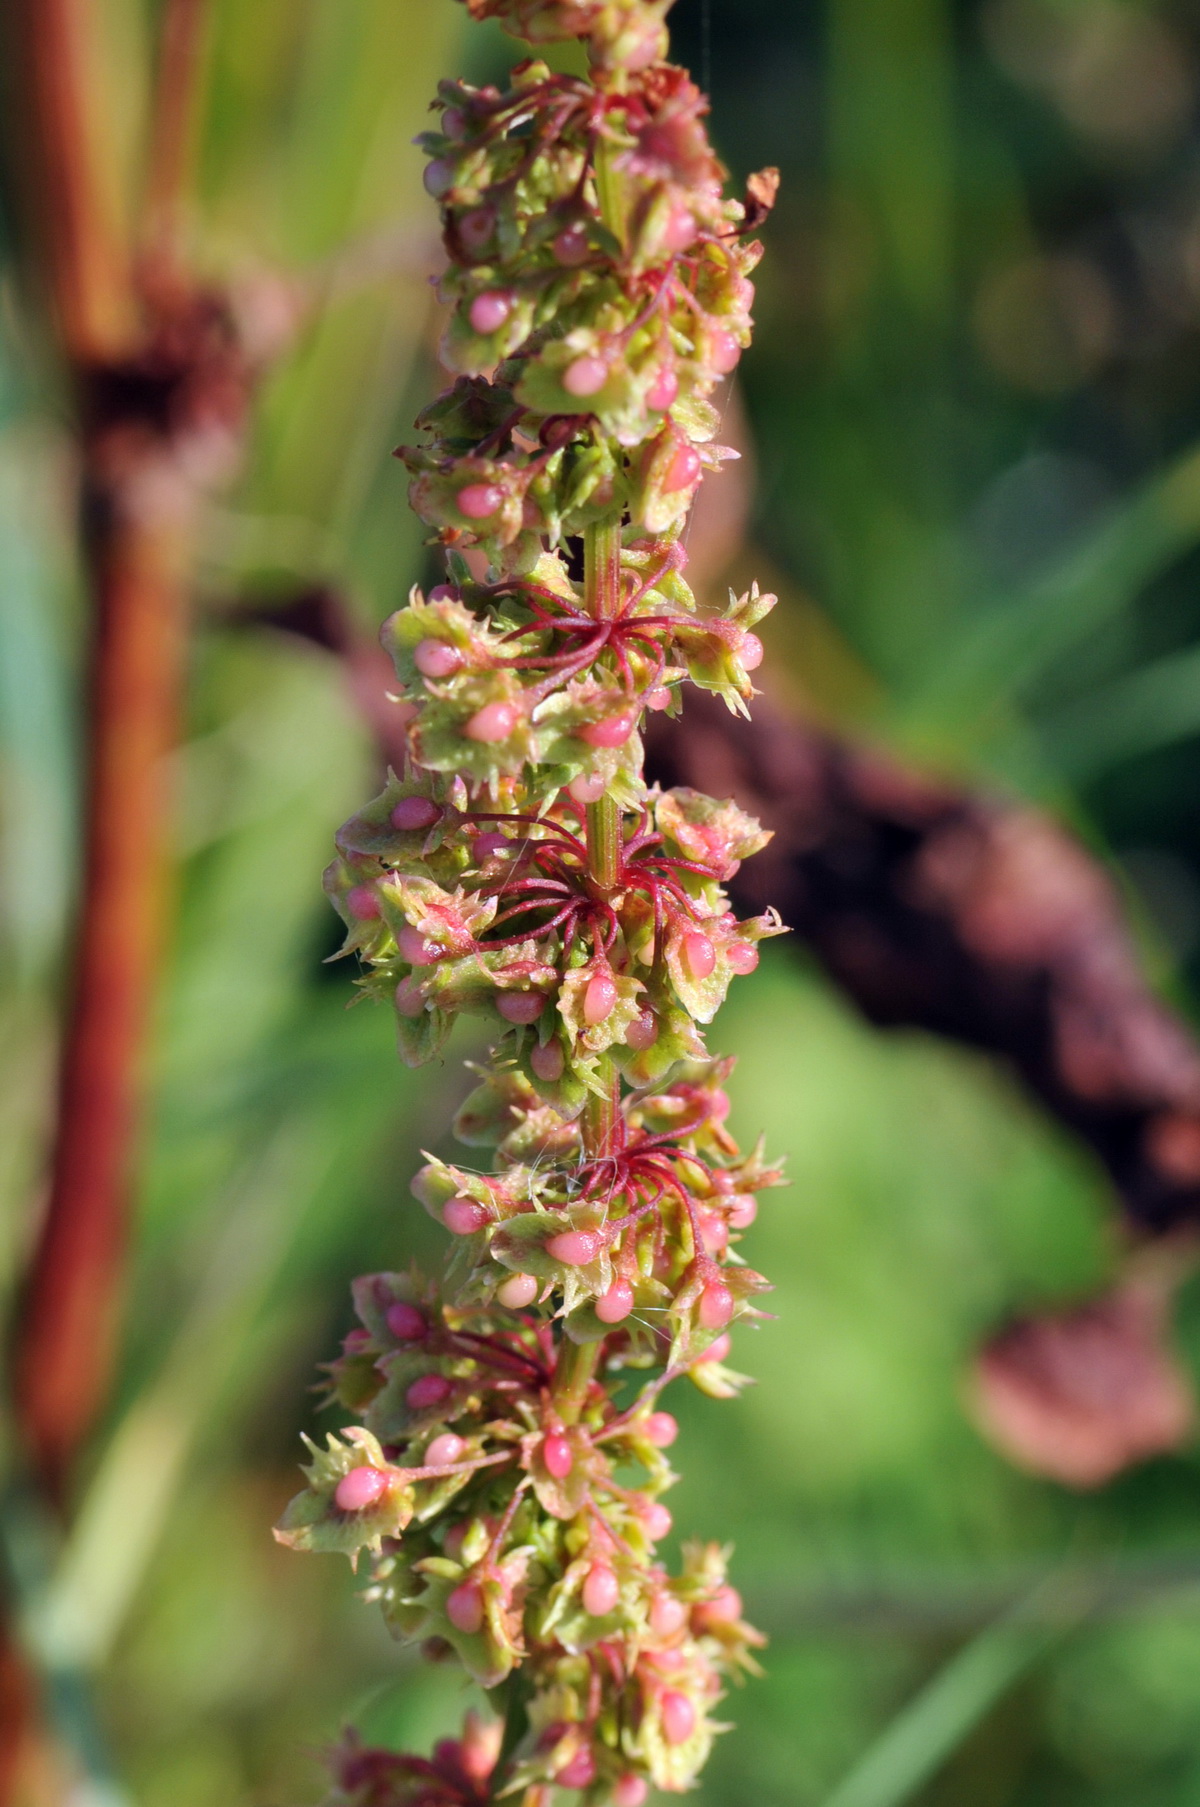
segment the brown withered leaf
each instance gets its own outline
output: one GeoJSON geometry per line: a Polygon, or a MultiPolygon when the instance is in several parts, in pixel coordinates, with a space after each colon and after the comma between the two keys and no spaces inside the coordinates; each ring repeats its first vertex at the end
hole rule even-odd
{"type": "Polygon", "coordinates": [[[778,167],[770,166],[751,174],[747,179],[746,187],[744,231],[755,231],[766,219],[774,206],[781,178],[778,167]]]}

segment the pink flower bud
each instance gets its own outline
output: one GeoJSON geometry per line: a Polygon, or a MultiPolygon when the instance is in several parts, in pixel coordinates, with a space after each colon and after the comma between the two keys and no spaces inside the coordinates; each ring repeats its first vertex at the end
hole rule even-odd
{"type": "Polygon", "coordinates": [[[372,1340],[370,1332],[363,1328],[353,1328],[344,1336],[342,1345],[343,1350],[347,1355],[356,1354],[371,1345],[372,1340]]]}
{"type": "Polygon", "coordinates": [[[482,1592],[478,1580],[471,1579],[464,1582],[451,1593],[446,1602],[446,1612],[451,1624],[460,1632],[466,1635],[474,1635],[482,1628],[484,1614],[482,1592]]]}
{"type": "Polygon", "coordinates": [[[719,1626],[734,1624],[740,1620],[743,1608],[741,1596],[733,1586],[723,1585],[706,1601],[693,1608],[692,1621],[697,1632],[702,1633],[719,1626]]]}
{"type": "Polygon", "coordinates": [[[728,374],[735,368],[740,359],[741,349],[733,333],[720,329],[710,335],[707,346],[707,359],[712,368],[720,374],[728,374]]]}
{"type": "Polygon", "coordinates": [[[696,1717],[695,1709],[690,1699],[684,1694],[676,1690],[664,1690],[660,1703],[660,1713],[664,1737],[669,1744],[678,1745],[687,1742],[695,1729],[696,1717]]]}
{"type": "Polygon", "coordinates": [[[597,1231],[569,1230],[552,1235],[544,1244],[546,1252],[551,1258],[568,1266],[583,1266],[594,1260],[603,1245],[603,1235],[597,1231]]]}
{"type": "Polygon", "coordinates": [[[745,975],[754,971],[759,963],[760,956],[757,947],[747,942],[734,942],[728,947],[726,955],[727,961],[734,974],[745,975]]]}
{"type": "Polygon", "coordinates": [[[686,1624],[689,1616],[687,1607],[672,1594],[663,1592],[655,1595],[650,1607],[649,1618],[650,1627],[656,1637],[667,1638],[675,1636],[686,1624]]]}
{"type": "Polygon", "coordinates": [[[347,909],[356,920],[363,921],[379,918],[381,911],[380,901],[374,889],[368,885],[359,885],[351,888],[346,895],[345,901],[347,909]]]}
{"type": "Polygon", "coordinates": [[[613,1568],[602,1562],[592,1563],[585,1578],[582,1591],[582,1599],[585,1610],[590,1616],[599,1618],[607,1616],[617,1605],[620,1593],[618,1580],[613,1568]]]}
{"type": "Polygon", "coordinates": [[[535,1046],[530,1052],[530,1066],[537,1077],[549,1084],[555,1083],[561,1076],[565,1065],[565,1056],[560,1042],[555,1038],[545,1043],[535,1046]]]}
{"type": "Polygon", "coordinates": [[[445,601],[454,601],[459,599],[459,593],[456,587],[443,583],[434,586],[428,593],[428,602],[435,603],[445,601]]]}
{"type": "Polygon", "coordinates": [[[428,1373],[420,1376],[411,1383],[405,1394],[406,1403],[412,1411],[423,1411],[444,1403],[453,1390],[451,1382],[443,1375],[436,1373],[428,1373]]]}
{"type": "Polygon", "coordinates": [[[397,937],[397,945],[400,955],[413,966],[427,966],[433,964],[443,956],[443,950],[435,943],[428,940],[412,924],[406,924],[400,931],[397,937]]]}
{"type": "Polygon", "coordinates": [[[533,991],[526,992],[506,992],[501,994],[497,1002],[497,1008],[501,1016],[513,1024],[527,1024],[536,1020],[542,1013],[546,1000],[541,993],[533,991]]]}
{"type": "Polygon", "coordinates": [[[673,699],[673,690],[667,686],[657,686],[648,692],[645,698],[646,707],[655,712],[660,712],[669,708],[673,699]]]}
{"type": "Polygon", "coordinates": [[[605,385],[610,375],[608,364],[601,358],[592,354],[584,354],[568,365],[562,376],[562,386],[568,394],[580,398],[596,395],[605,385]]]}
{"type": "Polygon", "coordinates": [[[660,1502],[656,1500],[645,1501],[640,1510],[639,1515],[646,1534],[651,1542],[658,1542],[669,1534],[673,1522],[669,1510],[660,1502]]]}
{"type": "Polygon", "coordinates": [[[503,490],[496,484],[478,483],[466,486],[457,493],[457,505],[461,513],[472,520],[482,520],[494,515],[505,500],[503,490]]]}
{"type": "Polygon", "coordinates": [[[734,1311],[734,1298],[729,1288],[722,1281],[714,1280],[706,1285],[700,1296],[697,1309],[697,1319],[702,1328],[708,1330],[719,1330],[729,1323],[734,1311]]]}
{"type": "Polygon", "coordinates": [[[492,236],[496,223],[495,214],[490,207],[483,206],[466,211],[460,216],[457,226],[459,240],[468,258],[477,258],[483,254],[492,236]]]}
{"type": "Polygon", "coordinates": [[[375,1504],[387,1490],[390,1478],[385,1471],[370,1465],[354,1467],[338,1481],[334,1495],[334,1501],[339,1510],[347,1512],[360,1512],[375,1504]]]}
{"type": "Polygon", "coordinates": [[[552,243],[552,253],[556,261],[563,267],[576,267],[587,259],[589,252],[586,230],[581,225],[573,225],[565,228],[556,236],[552,243]]]}
{"type": "Polygon", "coordinates": [[[585,805],[599,801],[607,789],[607,781],[601,773],[582,775],[571,781],[567,788],[572,798],[578,803],[585,805]]]}
{"type": "Polygon", "coordinates": [[[626,1045],[637,1051],[644,1051],[653,1045],[658,1036],[658,1023],[653,1011],[646,1009],[641,1011],[628,1028],[625,1035],[626,1045]]]}
{"type": "Polygon", "coordinates": [[[646,392],[645,398],[646,406],[652,410],[665,412],[673,405],[678,396],[678,378],[674,369],[670,367],[663,367],[658,373],[653,383],[646,392]]]}
{"type": "Polygon", "coordinates": [[[747,1228],[756,1220],[758,1209],[757,1200],[753,1194],[735,1195],[727,1215],[727,1221],[731,1229],[738,1230],[747,1228]]]}
{"type": "Polygon", "coordinates": [[[394,1003],[399,1014],[407,1018],[415,1018],[421,1015],[425,1007],[425,1000],[421,988],[422,982],[414,972],[397,985],[394,995],[394,1003]]]}
{"type": "Polygon", "coordinates": [[[617,987],[611,972],[602,969],[596,972],[587,984],[584,994],[582,1015],[587,1026],[598,1025],[610,1016],[617,1002],[617,987]]]}
{"type": "Polygon", "coordinates": [[[466,737],[481,743],[496,743],[507,739],[513,731],[519,718],[519,712],[515,705],[499,701],[486,704],[467,721],[463,731],[466,737]]]}
{"type": "Polygon", "coordinates": [[[414,1305],[406,1301],[398,1300],[388,1307],[385,1319],[389,1332],[399,1340],[406,1341],[419,1340],[425,1336],[428,1328],[424,1314],[414,1305]]]}
{"type": "Polygon", "coordinates": [[[670,252],[679,253],[688,249],[695,242],[698,232],[695,220],[690,211],[684,207],[677,206],[672,209],[662,236],[663,247],[670,252]]]}
{"type": "Polygon", "coordinates": [[[741,664],[747,672],[755,670],[761,665],[764,657],[764,648],[758,636],[748,630],[743,637],[738,655],[741,664]]]}
{"type": "Polygon", "coordinates": [[[731,1337],[726,1333],[714,1339],[698,1360],[705,1362],[722,1362],[729,1356],[731,1349],[731,1337]]]}
{"type": "Polygon", "coordinates": [[[509,1276],[497,1289],[497,1298],[502,1305],[509,1309],[518,1310],[530,1304],[536,1297],[539,1291],[539,1283],[536,1277],[530,1274],[520,1273],[509,1276]]]}
{"type": "Polygon", "coordinates": [[[498,831],[476,835],[473,845],[474,853],[477,859],[484,860],[498,854],[507,854],[515,850],[515,844],[509,837],[498,831]]]}
{"type": "Polygon", "coordinates": [[[641,1425],[642,1435],[656,1448],[669,1448],[675,1441],[678,1435],[678,1424],[672,1414],[664,1411],[657,1411],[649,1414],[641,1425]]]}
{"type": "Polygon", "coordinates": [[[399,800],[390,813],[392,827],[402,832],[418,831],[431,827],[439,818],[442,812],[432,800],[419,796],[409,796],[399,800]]]}
{"type": "Polygon", "coordinates": [[[414,663],[423,676],[433,679],[440,679],[450,676],[461,668],[464,662],[463,653],[446,641],[434,638],[428,638],[418,643],[414,652],[414,663]]]}
{"type": "Polygon", "coordinates": [[[692,487],[699,478],[702,466],[700,456],[691,445],[685,443],[679,445],[671,459],[663,479],[663,490],[668,493],[675,493],[692,487]]]}
{"type": "Polygon", "coordinates": [[[595,1312],[602,1322],[608,1324],[615,1324],[628,1317],[633,1308],[634,1296],[630,1282],[624,1278],[616,1278],[608,1290],[595,1301],[595,1312]]]}
{"type": "Polygon", "coordinates": [[[556,1479],[564,1479],[571,1471],[574,1464],[574,1458],[570,1442],[563,1434],[551,1433],[544,1438],[542,1448],[543,1462],[548,1472],[556,1479]]]}
{"type": "Polygon", "coordinates": [[[702,1211],[697,1213],[698,1226],[705,1251],[711,1255],[718,1255],[727,1247],[729,1236],[728,1225],[724,1217],[718,1212],[702,1211]]]}
{"type": "Polygon", "coordinates": [[[432,1439],[425,1452],[422,1466],[437,1466],[450,1465],[458,1462],[465,1452],[467,1447],[465,1440],[452,1432],[445,1432],[432,1439]]]}
{"type": "Polygon", "coordinates": [[[624,744],[633,732],[637,716],[628,713],[624,713],[584,725],[577,731],[579,738],[598,748],[613,748],[624,744]]]}
{"type": "Polygon", "coordinates": [[[505,291],[494,290],[483,292],[476,296],[470,305],[469,318],[471,326],[476,333],[487,335],[494,333],[507,321],[514,308],[514,297],[505,291]]]}
{"type": "Polygon", "coordinates": [[[555,1775],[555,1782],[561,1787],[579,1789],[590,1787],[596,1777],[596,1764],[592,1751],[585,1747],[576,1753],[555,1775]]]}
{"type": "Polygon", "coordinates": [[[447,1201],[442,1210],[442,1220],[446,1228],[454,1235],[465,1235],[474,1233],[490,1221],[490,1213],[487,1207],[467,1197],[456,1196],[447,1201]]]}
{"type": "Polygon", "coordinates": [[[619,1778],[612,1791],[612,1807],[643,1807],[648,1791],[647,1784],[644,1779],[631,1771],[619,1778]]]}
{"type": "Polygon", "coordinates": [[[701,980],[711,975],[716,965],[716,952],[710,938],[698,930],[684,934],[681,946],[681,959],[686,972],[694,979],[701,980]]]}
{"type": "Polygon", "coordinates": [[[446,195],[454,185],[454,164],[447,159],[434,158],[426,167],[423,177],[423,184],[427,193],[434,199],[440,199],[446,195]]]}

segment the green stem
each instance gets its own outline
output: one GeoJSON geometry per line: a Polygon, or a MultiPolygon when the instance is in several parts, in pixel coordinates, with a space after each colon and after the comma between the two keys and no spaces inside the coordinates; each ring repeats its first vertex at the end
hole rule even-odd
{"type": "Polygon", "coordinates": [[[580,1345],[564,1334],[559,1342],[553,1394],[555,1408],[564,1424],[578,1423],[591,1382],[595,1374],[603,1344],[603,1338],[580,1345]]]}

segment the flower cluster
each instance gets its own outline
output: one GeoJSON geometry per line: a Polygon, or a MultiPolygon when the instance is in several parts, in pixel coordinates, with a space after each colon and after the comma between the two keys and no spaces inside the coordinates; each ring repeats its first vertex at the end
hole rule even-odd
{"type": "Polygon", "coordinates": [[[366,1559],[369,1592],[396,1636],[461,1665],[494,1696],[504,1723],[475,1721],[425,1759],[344,1743],[334,1755],[332,1807],[480,1807],[502,1797],[548,1807],[562,1789],[621,1807],[692,1785],[710,1747],[724,1683],[751,1669],[760,1636],[744,1623],[719,1545],[685,1544],[677,1573],[660,1561],[676,1425],[659,1396],[678,1377],[721,1399],[745,1383],[726,1363],[734,1320],[754,1318],[765,1283],[739,1253],[762,1190],[781,1181],[759,1148],[744,1156],[727,1130],[729,1061],[709,1056],[702,1030],[780,924],[774,913],[738,922],[722,886],[768,837],[735,803],[644,784],[639,726],[645,709],[678,712],[689,681],[745,711],[763,648],[753,630],[775,601],[753,589],[722,607],[701,606],[687,584],[680,530],[701,472],[720,463],[710,396],[747,341],[755,245],[743,242],[774,194],[769,176],[756,179],[748,205],[728,200],[703,128],[704,101],[683,72],[662,62],[664,5],[643,0],[469,0],[531,42],[580,35],[592,54],[591,82],[523,63],[505,92],[444,83],[426,184],[442,205],[447,252],[445,357],[458,379],[420,418],[431,439],[406,451],[413,504],[446,549],[446,581],[411,598],[384,626],[407,724],[404,770],[342,828],[326,882],[369,995],[391,1003],[405,1062],[429,1060],[462,1012],[487,1019],[494,1046],[454,1124],[460,1142],[491,1154],[487,1170],[429,1158],[412,1190],[451,1237],[451,1260],[436,1287],[411,1274],[366,1275],[353,1288],[358,1322],[328,1372],[327,1400],[351,1420],[313,1458],[276,1535],[292,1547],[366,1559]]]}

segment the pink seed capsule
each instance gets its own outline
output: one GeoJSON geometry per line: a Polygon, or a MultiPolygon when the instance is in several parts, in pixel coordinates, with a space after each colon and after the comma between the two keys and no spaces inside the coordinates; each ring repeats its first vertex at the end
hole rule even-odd
{"type": "Polygon", "coordinates": [[[673,1520],[668,1509],[658,1501],[652,1500],[645,1503],[642,1507],[639,1515],[646,1534],[651,1542],[657,1542],[668,1535],[672,1527],[673,1520]]]}
{"type": "Polygon", "coordinates": [[[463,730],[466,737],[481,743],[495,743],[505,740],[511,735],[519,717],[519,712],[515,705],[503,702],[492,702],[485,705],[467,721],[463,730]]]}
{"type": "Polygon", "coordinates": [[[579,738],[598,748],[612,748],[622,745],[628,740],[634,729],[636,718],[633,714],[622,714],[584,725],[577,731],[579,738]]]}
{"type": "Polygon", "coordinates": [[[394,995],[394,1001],[398,1014],[411,1019],[419,1017],[424,1010],[425,1002],[422,990],[422,982],[414,972],[397,985],[394,995]]]}
{"type": "Polygon", "coordinates": [[[658,1022],[653,1012],[647,1009],[640,1012],[626,1031],[625,1037],[626,1045],[637,1051],[643,1051],[653,1045],[658,1035],[658,1022]]]}
{"type": "Polygon", "coordinates": [[[412,1411],[423,1411],[444,1403],[453,1390],[451,1382],[441,1374],[429,1373],[420,1376],[411,1383],[405,1394],[406,1403],[412,1411]]]}
{"type": "Polygon", "coordinates": [[[716,952],[710,938],[699,931],[691,931],[682,938],[681,957],[685,971],[694,979],[701,980],[711,975],[716,965],[716,952]]]}
{"type": "Polygon", "coordinates": [[[557,235],[552,243],[552,253],[556,261],[563,267],[576,267],[588,258],[589,250],[586,232],[581,226],[575,225],[566,228],[557,235]]]}
{"type": "Polygon", "coordinates": [[[707,1330],[719,1330],[729,1323],[734,1311],[734,1298],[729,1288],[722,1281],[710,1281],[701,1293],[697,1309],[697,1316],[700,1326],[707,1330]]]}
{"type": "Polygon", "coordinates": [[[618,1278],[612,1284],[595,1302],[596,1314],[604,1324],[614,1324],[620,1322],[630,1315],[634,1304],[634,1296],[632,1287],[628,1279],[618,1278]]]}
{"type": "Polygon", "coordinates": [[[473,843],[474,852],[477,859],[484,860],[497,854],[506,854],[514,850],[514,843],[500,831],[478,834],[473,843]]]}
{"type": "Polygon", "coordinates": [[[596,1765],[592,1750],[585,1748],[577,1752],[556,1774],[554,1780],[561,1787],[576,1789],[589,1788],[596,1778],[596,1765]]]}
{"type": "Polygon", "coordinates": [[[459,600],[459,593],[456,587],[442,583],[434,586],[428,593],[428,601],[432,603],[459,600]]]}
{"type": "Polygon", "coordinates": [[[720,374],[728,374],[736,367],[741,355],[741,348],[733,334],[723,330],[718,330],[711,335],[708,342],[707,355],[710,366],[720,374]]]}
{"type": "Polygon", "coordinates": [[[691,488],[699,478],[702,466],[699,454],[689,444],[680,444],[674,453],[663,478],[663,490],[668,493],[675,493],[691,488]]]}
{"type": "Polygon", "coordinates": [[[363,921],[380,917],[381,907],[377,894],[372,887],[365,885],[351,887],[346,896],[346,907],[355,920],[363,921]]]}
{"type": "Polygon", "coordinates": [[[603,1245],[603,1236],[597,1231],[568,1230],[550,1237],[544,1245],[547,1253],[553,1259],[569,1266],[583,1266],[594,1260],[603,1245]]]}
{"type": "Polygon", "coordinates": [[[669,1744],[678,1745],[685,1743],[692,1735],[695,1728],[696,1718],[695,1708],[687,1696],[676,1690],[665,1690],[660,1700],[660,1713],[664,1737],[669,1744]]]}
{"type": "Polygon", "coordinates": [[[643,1807],[648,1791],[648,1786],[643,1778],[629,1771],[619,1779],[613,1789],[611,1799],[614,1807],[643,1807]]]}
{"type": "Polygon", "coordinates": [[[578,398],[590,397],[598,393],[605,385],[609,377],[609,366],[603,359],[590,353],[577,358],[566,367],[561,380],[563,389],[569,394],[578,398]]]}
{"type": "Polygon", "coordinates": [[[605,1563],[597,1562],[592,1564],[585,1578],[582,1591],[582,1599],[585,1610],[590,1616],[599,1618],[607,1616],[617,1605],[620,1593],[618,1579],[613,1569],[605,1563]]]}
{"type": "Polygon", "coordinates": [[[504,325],[513,311],[514,297],[502,290],[484,291],[475,297],[470,306],[469,317],[471,326],[476,333],[489,336],[504,325]]]}
{"type": "Polygon", "coordinates": [[[567,788],[572,798],[578,803],[585,805],[599,801],[604,795],[607,788],[607,781],[601,773],[582,775],[571,781],[567,788]]]}
{"type": "Polygon", "coordinates": [[[454,166],[448,159],[433,159],[426,167],[423,177],[423,184],[427,193],[434,199],[440,199],[446,195],[454,185],[454,166]]]}
{"type": "Polygon", "coordinates": [[[715,1627],[733,1624],[740,1620],[743,1608],[741,1596],[733,1586],[723,1585],[708,1600],[697,1605],[692,1612],[693,1625],[698,1632],[709,1631],[715,1627]]]}
{"type": "Polygon", "coordinates": [[[539,1289],[539,1283],[536,1277],[529,1274],[520,1273],[512,1275],[498,1287],[496,1296],[500,1303],[508,1309],[519,1310],[530,1304],[537,1296],[539,1289]]]}
{"type": "Polygon", "coordinates": [[[461,668],[464,662],[463,654],[448,642],[430,637],[418,643],[414,651],[414,663],[423,676],[433,679],[440,679],[450,676],[461,668]]]}
{"type": "Polygon", "coordinates": [[[718,1212],[702,1211],[696,1215],[705,1252],[711,1255],[719,1255],[728,1246],[729,1230],[726,1219],[718,1212]]]}
{"type": "Polygon", "coordinates": [[[415,1306],[406,1301],[398,1300],[388,1307],[385,1320],[390,1333],[399,1340],[406,1341],[419,1340],[425,1336],[427,1329],[427,1323],[423,1313],[415,1306]]]}
{"type": "Polygon", "coordinates": [[[397,935],[397,946],[402,958],[415,966],[427,966],[433,964],[442,957],[444,950],[435,943],[427,939],[412,924],[406,924],[397,935]]]}
{"type": "Polygon", "coordinates": [[[350,1512],[360,1512],[375,1504],[387,1490],[390,1476],[384,1471],[369,1464],[353,1468],[338,1481],[334,1495],[334,1501],[339,1510],[350,1512]]]}
{"type": "Polygon", "coordinates": [[[464,1635],[473,1635],[481,1629],[484,1613],[481,1587],[478,1581],[472,1579],[463,1583],[450,1594],[446,1602],[446,1612],[451,1624],[464,1635]]]}
{"type": "Polygon", "coordinates": [[[673,699],[673,692],[671,688],[666,686],[656,686],[648,692],[645,698],[646,707],[655,712],[660,712],[669,708],[673,699]]]}
{"type": "Polygon", "coordinates": [[[755,670],[763,663],[764,649],[761,641],[757,635],[747,631],[743,637],[738,656],[743,667],[748,672],[755,670]]]}
{"type": "Polygon", "coordinates": [[[675,1441],[678,1435],[678,1424],[672,1414],[663,1411],[649,1413],[641,1427],[643,1436],[656,1448],[669,1448],[675,1441]]]}
{"type": "Polygon", "coordinates": [[[370,1346],[372,1340],[370,1332],[364,1328],[354,1328],[347,1333],[343,1340],[342,1348],[345,1354],[350,1355],[356,1354],[370,1346]]]}
{"type": "Polygon", "coordinates": [[[548,1472],[556,1479],[563,1479],[570,1473],[574,1463],[572,1448],[567,1438],[561,1434],[551,1433],[544,1438],[542,1449],[543,1461],[548,1472]]]}
{"type": "Polygon", "coordinates": [[[419,796],[401,798],[391,811],[390,819],[393,827],[402,832],[412,832],[429,828],[438,820],[442,812],[432,800],[419,796]]]}
{"type": "Polygon", "coordinates": [[[502,992],[497,1003],[497,1008],[502,1017],[514,1024],[527,1024],[536,1020],[544,1010],[545,998],[540,992],[502,992]]]}
{"type": "Polygon", "coordinates": [[[665,367],[660,370],[651,386],[646,393],[645,400],[648,408],[655,411],[666,411],[673,405],[678,396],[678,378],[673,368],[665,367]]]}
{"type": "Polygon", "coordinates": [[[447,1201],[442,1210],[442,1220],[446,1228],[454,1235],[465,1235],[474,1233],[490,1221],[490,1213],[486,1206],[467,1197],[457,1196],[447,1201]]]}
{"type": "Polygon", "coordinates": [[[757,1200],[753,1194],[734,1195],[726,1220],[731,1229],[738,1230],[748,1228],[755,1221],[758,1211],[757,1200]]]}
{"type": "Polygon", "coordinates": [[[452,1432],[445,1432],[432,1439],[425,1452],[423,1465],[430,1466],[450,1465],[458,1462],[465,1452],[467,1447],[465,1440],[452,1432]]]}
{"type": "Polygon", "coordinates": [[[703,1362],[722,1362],[729,1356],[731,1349],[731,1337],[726,1333],[714,1339],[699,1359],[703,1362]]]}
{"type": "Polygon", "coordinates": [[[650,1627],[655,1636],[665,1638],[674,1636],[683,1629],[688,1619],[688,1610],[684,1603],[668,1592],[655,1595],[651,1604],[649,1616],[650,1627]]]}
{"type": "Polygon", "coordinates": [[[759,963],[759,952],[753,944],[744,942],[734,942],[728,947],[726,956],[729,966],[736,975],[746,975],[754,971],[759,963]]]}
{"type": "Polygon", "coordinates": [[[503,490],[496,484],[480,483],[466,486],[457,493],[457,505],[461,513],[471,520],[482,520],[494,515],[505,500],[503,490]]]}
{"type": "Polygon", "coordinates": [[[446,1533],[443,1544],[443,1553],[453,1561],[460,1562],[461,1558],[462,1547],[470,1527],[470,1522],[463,1520],[452,1525],[446,1533]]]}
{"type": "Polygon", "coordinates": [[[617,1002],[617,986],[610,972],[602,970],[595,973],[586,986],[583,1002],[583,1018],[588,1027],[598,1025],[610,1016],[617,1002]]]}
{"type": "Polygon", "coordinates": [[[463,249],[469,258],[481,257],[492,236],[496,222],[495,215],[491,207],[480,207],[463,212],[458,221],[458,236],[463,249]]]}
{"type": "Polygon", "coordinates": [[[561,1077],[565,1063],[564,1053],[561,1045],[556,1038],[534,1047],[530,1052],[530,1065],[535,1075],[548,1084],[553,1084],[561,1077]]]}

